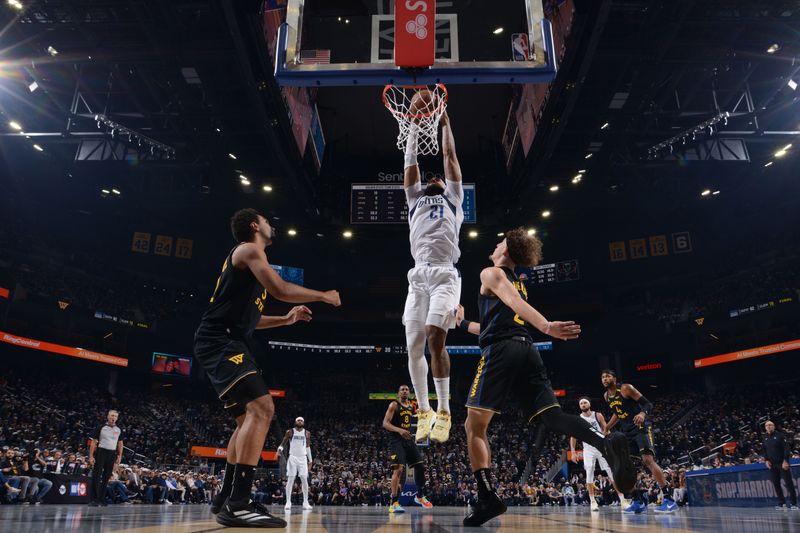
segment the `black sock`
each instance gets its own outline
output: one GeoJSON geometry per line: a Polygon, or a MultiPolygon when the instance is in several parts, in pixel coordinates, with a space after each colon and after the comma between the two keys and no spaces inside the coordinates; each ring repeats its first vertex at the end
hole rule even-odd
{"type": "Polygon", "coordinates": [[[491,496],[494,491],[491,484],[491,469],[487,468],[482,469],[473,472],[476,479],[478,488],[478,495],[479,499],[485,499],[491,496]]]}
{"type": "Polygon", "coordinates": [[[563,412],[560,407],[555,407],[547,410],[540,414],[539,418],[544,425],[549,429],[562,434],[574,437],[593,446],[602,452],[604,449],[604,439],[591,430],[589,425],[578,416],[569,414],[563,412]]]}
{"type": "Polygon", "coordinates": [[[392,495],[391,499],[392,503],[392,504],[397,503],[399,499],[399,495],[392,495]]]}
{"type": "Polygon", "coordinates": [[[254,475],[254,465],[237,464],[235,468],[235,478],[233,482],[233,487],[230,499],[231,502],[242,503],[249,503],[254,475]]]}
{"type": "Polygon", "coordinates": [[[673,493],[671,486],[669,482],[668,482],[663,485],[661,485],[661,487],[662,493],[664,498],[672,499],[672,491],[673,493]]]}
{"type": "Polygon", "coordinates": [[[425,472],[424,467],[421,463],[414,466],[415,483],[417,487],[417,495],[420,499],[424,497],[424,491],[426,483],[425,472]]]}
{"type": "Polygon", "coordinates": [[[233,486],[234,477],[235,469],[235,464],[226,463],[224,478],[222,487],[218,495],[223,501],[228,498],[231,494],[233,486]]]}

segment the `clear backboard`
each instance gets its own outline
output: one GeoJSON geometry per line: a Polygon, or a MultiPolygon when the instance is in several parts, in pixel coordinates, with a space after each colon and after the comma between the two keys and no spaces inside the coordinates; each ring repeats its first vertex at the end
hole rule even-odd
{"type": "Polygon", "coordinates": [[[550,82],[556,74],[556,55],[554,50],[552,26],[545,16],[544,0],[287,0],[286,18],[279,31],[277,42],[275,76],[283,86],[428,85],[439,83],[470,84],[521,84],[550,82]],[[432,65],[412,70],[396,66],[396,46],[400,47],[401,57],[409,37],[422,39],[432,47],[432,65]],[[401,34],[396,41],[396,18],[401,21],[401,34]],[[410,12],[411,19],[399,18],[410,12]]]}

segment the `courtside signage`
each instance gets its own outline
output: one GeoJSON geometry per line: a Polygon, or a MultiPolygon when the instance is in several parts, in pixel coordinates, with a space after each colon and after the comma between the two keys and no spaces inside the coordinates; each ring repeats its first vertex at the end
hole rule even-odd
{"type": "Polygon", "coordinates": [[[5,298],[5,299],[9,298],[10,293],[9,289],[2,287],[0,287],[0,298],[5,298]]]}
{"type": "Polygon", "coordinates": [[[705,367],[747,359],[771,355],[784,352],[800,349],[800,339],[791,341],[744,350],[705,358],[694,360],[694,367],[697,368],[705,367]]]}
{"type": "MultiPolygon", "coordinates": [[[[192,446],[190,450],[190,455],[194,456],[224,459],[227,455],[227,451],[225,448],[221,448],[209,446],[192,446]]],[[[278,456],[277,452],[262,451],[261,458],[266,461],[277,461],[278,456]]]]}
{"type": "Polygon", "coordinates": [[[128,367],[128,359],[120,357],[94,352],[77,347],[69,347],[61,345],[18,336],[0,331],[0,341],[17,346],[79,358],[117,366],[128,367]]]}

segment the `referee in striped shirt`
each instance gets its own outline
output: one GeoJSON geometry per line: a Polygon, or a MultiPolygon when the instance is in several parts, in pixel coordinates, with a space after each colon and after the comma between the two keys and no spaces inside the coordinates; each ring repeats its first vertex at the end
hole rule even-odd
{"type": "Polygon", "coordinates": [[[106,423],[98,425],[90,435],[89,463],[92,468],[92,498],[88,506],[106,506],[105,495],[107,484],[116,466],[121,462],[123,449],[123,431],[116,423],[119,417],[118,411],[109,409],[106,423]]]}

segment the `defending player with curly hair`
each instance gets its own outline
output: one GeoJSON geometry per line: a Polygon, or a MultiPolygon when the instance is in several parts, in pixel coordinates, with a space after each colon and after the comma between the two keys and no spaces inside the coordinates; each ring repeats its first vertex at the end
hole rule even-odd
{"type": "Polygon", "coordinates": [[[534,235],[529,235],[526,229],[520,227],[506,233],[506,242],[509,256],[514,263],[518,266],[527,267],[532,267],[538,265],[542,259],[542,242],[534,235]]]}

